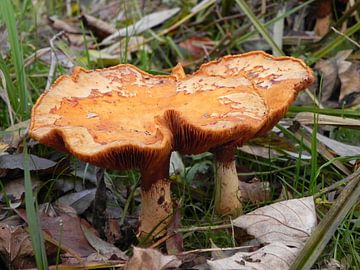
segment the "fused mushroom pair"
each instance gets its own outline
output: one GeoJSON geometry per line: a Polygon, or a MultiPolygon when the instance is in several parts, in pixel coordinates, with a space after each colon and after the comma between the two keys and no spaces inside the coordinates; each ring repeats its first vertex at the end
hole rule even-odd
{"type": "Polygon", "coordinates": [[[263,52],[251,52],[246,54],[229,56],[203,65],[194,74],[186,75],[180,65],[176,66],[170,76],[157,76],[146,73],[131,65],[126,64],[100,70],[90,71],[79,68],[75,70],[71,76],[61,76],[38,100],[33,109],[30,130],[30,136],[38,141],[61,151],[69,152],[80,159],[100,167],[120,170],[139,169],[141,173],[141,193],[142,201],[139,232],[156,236],[165,230],[172,213],[172,203],[168,171],[171,151],[176,150],[184,154],[194,154],[211,151],[215,154],[216,178],[216,210],[220,215],[240,213],[241,207],[239,190],[234,158],[235,148],[251,138],[270,130],[283,116],[299,91],[304,89],[313,82],[312,70],[300,60],[289,57],[273,57],[263,52]]]}

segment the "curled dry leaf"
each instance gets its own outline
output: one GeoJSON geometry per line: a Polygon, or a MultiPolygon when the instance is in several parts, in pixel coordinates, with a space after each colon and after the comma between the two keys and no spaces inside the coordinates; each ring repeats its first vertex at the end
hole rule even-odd
{"type": "MultiPolygon", "coordinates": [[[[359,119],[347,118],[336,116],[326,115],[322,114],[318,114],[317,117],[318,117],[317,122],[318,125],[326,125],[339,126],[360,127],[360,121],[359,119]]],[[[314,124],[314,113],[310,112],[301,112],[297,114],[296,115],[294,119],[304,125],[310,125],[314,124]]]]}
{"type": "Polygon", "coordinates": [[[252,235],[265,246],[253,252],[239,252],[232,256],[224,259],[212,261],[208,261],[208,264],[212,270],[237,269],[288,269],[304,245],[305,242],[316,225],[316,215],[314,202],[312,197],[306,197],[306,198],[284,201],[260,208],[245,215],[241,216],[233,221],[234,226],[239,227],[246,230],[248,234],[252,235]]]}
{"type": "Polygon", "coordinates": [[[70,206],[74,208],[76,210],[77,214],[82,214],[85,210],[89,208],[95,197],[96,190],[94,187],[93,189],[89,189],[83,190],[79,192],[71,193],[65,195],[61,197],[57,200],[57,203],[70,206]]]}
{"type": "Polygon", "coordinates": [[[270,183],[266,181],[262,182],[255,178],[255,181],[253,181],[249,183],[241,181],[239,181],[239,185],[241,197],[241,200],[245,202],[249,201],[253,203],[265,202],[271,198],[271,192],[270,183]]]}
{"type": "Polygon", "coordinates": [[[355,106],[360,104],[360,63],[353,63],[349,66],[344,64],[344,68],[340,65],[339,72],[339,76],[341,83],[341,88],[339,98],[339,103],[344,106],[347,107],[355,106]]]}
{"type": "Polygon", "coordinates": [[[133,253],[133,257],[129,261],[126,266],[125,270],[130,270],[134,269],[141,270],[161,270],[173,267],[178,267],[181,265],[181,261],[175,256],[164,255],[158,251],[154,249],[146,249],[134,247],[133,253]]]}
{"type": "Polygon", "coordinates": [[[106,22],[102,20],[85,13],[83,14],[82,14],[80,18],[86,27],[90,29],[94,34],[98,38],[102,39],[116,32],[116,28],[106,22]]]}
{"type": "MultiPolygon", "coordinates": [[[[360,154],[360,146],[351,145],[343,143],[327,137],[318,133],[316,136],[318,141],[319,141],[336,153],[337,155],[342,156],[359,156],[360,154]]],[[[310,133],[314,132],[313,131],[312,129],[308,127],[303,127],[310,133]]]]}
{"type": "MultiPolygon", "coordinates": [[[[12,170],[15,169],[19,169],[24,170],[24,157],[23,153],[19,153],[21,154],[4,155],[0,156],[0,169],[8,169],[12,170]]],[[[43,158],[41,158],[35,155],[28,155],[30,156],[29,161],[29,167],[30,171],[34,171],[45,170],[54,167],[56,164],[56,162],[43,158]]]]}
{"type": "Polygon", "coordinates": [[[47,21],[50,26],[59,31],[63,31],[67,33],[77,34],[81,34],[82,32],[79,28],[65,21],[60,19],[56,16],[50,16],[52,17],[47,17],[47,21]]]}
{"type": "Polygon", "coordinates": [[[14,125],[1,132],[0,137],[0,155],[4,154],[4,152],[13,150],[14,149],[18,148],[18,145],[22,142],[23,138],[26,134],[29,123],[29,120],[28,120],[21,122],[14,125]]]}
{"type": "Polygon", "coordinates": [[[34,255],[29,234],[24,226],[12,226],[4,223],[0,223],[0,251],[1,257],[9,268],[14,269],[18,269],[30,266],[30,267],[34,267],[34,265],[30,263],[32,260],[32,256],[34,255]],[[29,262],[29,258],[31,259],[29,262]]]}
{"type": "Polygon", "coordinates": [[[179,47],[180,47],[188,51],[189,54],[196,59],[198,59],[202,57],[202,56],[206,54],[213,49],[216,44],[216,42],[215,42],[210,39],[206,37],[199,37],[195,36],[187,39],[179,43],[179,47]]]}
{"type": "MultiPolygon", "coordinates": [[[[42,230],[47,233],[47,238],[53,243],[60,243],[62,249],[69,253],[74,257],[78,259],[87,257],[95,252],[95,249],[89,244],[80,226],[91,226],[86,221],[76,216],[73,209],[69,207],[59,206],[51,206],[46,208],[47,212],[44,211],[40,213],[40,221],[42,230]]],[[[22,219],[27,220],[25,210],[19,208],[16,212],[22,219]]]]}
{"type": "Polygon", "coordinates": [[[5,24],[0,24],[0,57],[1,55],[4,59],[6,55],[10,47],[10,46],[8,42],[8,33],[5,24]]]}
{"type": "Polygon", "coordinates": [[[95,233],[86,226],[82,225],[81,224],[81,228],[85,236],[89,243],[96,251],[107,259],[115,259],[120,260],[118,259],[124,260],[128,259],[127,255],[118,248],[111,244],[103,240],[94,234],[95,233]]]}
{"type": "MultiPolygon", "coordinates": [[[[6,182],[4,185],[4,191],[9,199],[12,201],[15,201],[20,200],[25,193],[24,180],[23,178],[19,178],[6,182]]],[[[38,192],[37,191],[41,186],[43,182],[41,181],[36,177],[31,177],[31,183],[34,193],[38,192]]]]}
{"type": "Polygon", "coordinates": [[[145,16],[134,24],[123,28],[118,30],[113,34],[104,39],[99,45],[108,45],[112,43],[114,39],[121,37],[137,35],[162,23],[174,16],[174,15],[180,11],[180,8],[174,8],[172,9],[164,10],[152,13],[145,16]]]}
{"type": "Polygon", "coordinates": [[[351,54],[352,50],[345,50],[339,52],[333,57],[326,60],[321,60],[315,65],[315,69],[319,71],[323,77],[322,97],[321,100],[323,103],[329,101],[338,102],[338,105],[343,105],[347,107],[359,104],[360,100],[360,65],[349,61],[346,61],[347,57],[351,54]],[[336,93],[336,89],[340,89],[340,93],[336,93]]]}

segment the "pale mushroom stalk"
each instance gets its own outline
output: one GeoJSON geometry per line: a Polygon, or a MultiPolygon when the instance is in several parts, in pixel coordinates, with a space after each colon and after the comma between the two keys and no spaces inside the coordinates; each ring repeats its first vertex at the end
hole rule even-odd
{"type": "Polygon", "coordinates": [[[141,204],[140,219],[139,234],[140,238],[144,238],[150,234],[155,238],[164,234],[171,218],[173,207],[171,196],[171,188],[170,190],[171,183],[169,180],[169,157],[164,160],[155,164],[151,164],[145,169],[141,170],[142,177],[141,186],[141,204]]]}
{"type": "Polygon", "coordinates": [[[226,146],[220,147],[213,151],[215,157],[214,161],[215,179],[215,211],[218,215],[225,216],[223,215],[237,216],[242,213],[242,206],[240,198],[241,196],[239,185],[239,181],[236,169],[235,154],[236,146],[232,144],[226,146]]]}

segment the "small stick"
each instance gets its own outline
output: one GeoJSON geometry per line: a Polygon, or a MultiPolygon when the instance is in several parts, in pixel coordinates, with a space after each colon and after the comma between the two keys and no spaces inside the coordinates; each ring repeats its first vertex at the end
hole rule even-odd
{"type": "Polygon", "coordinates": [[[227,229],[232,228],[233,226],[233,224],[223,224],[221,225],[208,226],[196,227],[180,228],[175,230],[175,233],[186,232],[204,231],[210,230],[227,229]]]}
{"type": "Polygon", "coordinates": [[[218,251],[222,251],[239,250],[243,250],[241,249],[248,250],[249,248],[253,248],[255,246],[243,246],[239,247],[235,247],[219,248],[210,248],[198,249],[187,251],[182,252],[177,255],[185,255],[193,253],[207,252],[218,251]]]}
{"type": "Polygon", "coordinates": [[[318,197],[322,196],[322,195],[332,191],[345,184],[346,184],[357,177],[359,177],[360,175],[360,170],[359,170],[357,171],[356,171],[347,177],[341,180],[336,182],[329,186],[324,188],[317,193],[313,195],[314,198],[318,198],[318,197]]]}
{"type": "Polygon", "coordinates": [[[342,36],[355,45],[359,48],[360,48],[360,44],[346,35],[335,28],[333,27],[330,28],[336,33],[342,36]]]}
{"type": "Polygon", "coordinates": [[[7,90],[6,81],[4,73],[0,69],[0,76],[2,83],[3,88],[0,88],[0,90],[2,89],[4,93],[3,95],[0,91],[0,96],[4,101],[5,102],[7,107],[8,107],[8,112],[10,120],[10,123],[12,127],[14,124],[14,120],[13,115],[16,115],[11,105],[8,94],[7,90]]]}
{"type": "Polygon", "coordinates": [[[54,45],[54,41],[59,37],[64,34],[64,31],[61,31],[52,37],[49,42],[50,42],[51,52],[51,62],[49,71],[48,76],[47,84],[46,85],[46,89],[47,89],[51,86],[53,79],[55,71],[57,60],[55,52],[56,49],[54,45]]]}

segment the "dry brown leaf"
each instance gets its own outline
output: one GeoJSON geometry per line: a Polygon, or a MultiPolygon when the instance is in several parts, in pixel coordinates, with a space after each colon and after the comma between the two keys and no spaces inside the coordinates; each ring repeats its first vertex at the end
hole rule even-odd
{"type": "Polygon", "coordinates": [[[349,67],[344,63],[340,63],[339,70],[339,76],[341,83],[341,88],[339,98],[339,103],[346,107],[355,106],[360,104],[360,64],[356,63],[352,63],[349,67]]]}
{"type": "Polygon", "coordinates": [[[87,209],[89,208],[95,197],[96,189],[94,188],[92,189],[87,189],[77,192],[67,194],[57,199],[56,203],[57,203],[61,205],[66,205],[71,207],[74,208],[79,215],[83,213],[87,209]]]}
{"type": "Polygon", "coordinates": [[[147,15],[142,18],[134,24],[123,28],[118,30],[113,34],[104,39],[99,45],[108,45],[112,43],[114,39],[116,39],[120,37],[137,35],[162,23],[174,16],[174,15],[180,11],[180,8],[174,8],[166,10],[158,11],[147,15]]]}
{"type": "MultiPolygon", "coordinates": [[[[5,155],[1,155],[0,158],[0,169],[6,169],[10,170],[19,169],[24,170],[24,157],[23,153],[18,153],[20,154],[5,155]]],[[[35,155],[29,154],[29,170],[32,171],[47,170],[45,169],[53,168],[57,163],[53,161],[43,158],[41,158],[35,155]]]]}
{"type": "Polygon", "coordinates": [[[131,270],[135,269],[140,270],[161,270],[172,267],[178,267],[181,265],[181,261],[177,257],[173,255],[164,255],[157,250],[148,248],[146,249],[134,247],[133,253],[133,257],[129,260],[125,268],[127,270],[131,270]]]}
{"type": "Polygon", "coordinates": [[[17,269],[29,266],[33,268],[34,264],[29,263],[29,258],[31,259],[34,255],[29,234],[24,226],[12,226],[4,223],[0,223],[0,250],[1,256],[7,265],[13,269],[17,269]]]}
{"type": "Polygon", "coordinates": [[[67,33],[77,34],[81,34],[82,33],[80,29],[78,27],[71,24],[70,23],[60,19],[56,16],[49,16],[51,17],[47,17],[47,21],[50,25],[50,26],[59,31],[63,31],[67,33]]]}
{"type": "Polygon", "coordinates": [[[0,137],[0,155],[7,151],[18,148],[19,145],[22,141],[27,131],[29,124],[29,120],[28,120],[21,122],[9,127],[4,131],[1,132],[0,137]]]}
{"type": "Polygon", "coordinates": [[[258,203],[268,201],[271,197],[271,192],[270,183],[266,181],[262,182],[256,178],[254,179],[256,180],[249,183],[241,181],[239,181],[239,185],[241,197],[242,202],[247,202],[249,201],[253,203],[258,203]]]}
{"type": "Polygon", "coordinates": [[[306,198],[284,201],[263,207],[257,209],[245,215],[239,217],[233,221],[234,226],[239,227],[246,230],[248,234],[253,236],[265,246],[255,251],[249,252],[239,252],[232,256],[224,259],[208,261],[211,270],[240,269],[254,269],[261,270],[274,269],[283,270],[288,269],[304,245],[307,239],[315,227],[317,221],[313,197],[306,197],[306,198]]]}
{"type": "Polygon", "coordinates": [[[4,59],[7,53],[10,48],[10,46],[8,42],[8,33],[5,24],[1,25],[0,23],[0,57],[1,55],[4,59]]]}
{"type": "Polygon", "coordinates": [[[83,13],[80,18],[84,24],[85,28],[86,27],[93,32],[95,36],[101,39],[103,39],[117,31],[116,30],[116,28],[104,21],[88,14],[83,13]]]}
{"type": "MultiPolygon", "coordinates": [[[[4,184],[4,191],[10,200],[13,201],[20,200],[25,193],[24,180],[23,178],[20,178],[12,180],[4,184]]],[[[36,177],[31,177],[31,181],[33,190],[36,194],[37,191],[41,186],[43,182],[41,181],[36,177]]]]}
{"type": "Polygon", "coordinates": [[[126,260],[128,259],[127,255],[122,251],[113,245],[103,240],[94,234],[95,233],[86,226],[82,225],[81,224],[81,228],[85,236],[89,243],[96,251],[98,253],[103,256],[103,259],[107,259],[126,260]]]}
{"type": "MultiPolygon", "coordinates": [[[[78,217],[70,207],[59,206],[53,207],[51,206],[44,209],[48,212],[42,211],[40,214],[40,221],[42,229],[55,243],[60,243],[63,250],[65,250],[75,257],[80,258],[85,258],[94,253],[95,251],[90,245],[85,237],[80,225],[91,227],[86,221],[78,217]]],[[[25,210],[19,209],[16,211],[20,217],[26,221],[27,219],[25,210]]]]}
{"type": "MultiPolygon", "coordinates": [[[[359,156],[360,154],[360,146],[351,145],[343,143],[327,137],[318,133],[317,136],[317,140],[319,141],[336,153],[337,155],[342,156],[359,156]]],[[[310,133],[312,133],[312,129],[308,127],[303,127],[310,133]]]]}
{"type": "Polygon", "coordinates": [[[166,249],[168,254],[170,255],[174,255],[178,254],[183,251],[183,236],[179,233],[174,232],[181,226],[181,210],[180,206],[176,203],[174,206],[174,213],[171,220],[170,224],[167,230],[168,235],[170,235],[174,234],[173,236],[166,240],[166,249]]]}
{"type": "MultiPolygon", "coordinates": [[[[360,127],[360,121],[359,119],[347,118],[335,116],[328,115],[318,114],[317,124],[320,125],[326,125],[341,126],[360,127]]],[[[301,112],[296,115],[294,119],[304,125],[310,125],[314,124],[314,113],[310,112],[301,112]]]]}
{"type": "Polygon", "coordinates": [[[216,44],[215,42],[210,39],[206,37],[198,37],[194,36],[187,39],[179,43],[179,47],[180,47],[188,51],[188,52],[193,58],[198,59],[205,55],[206,54],[213,49],[216,44]]]}

